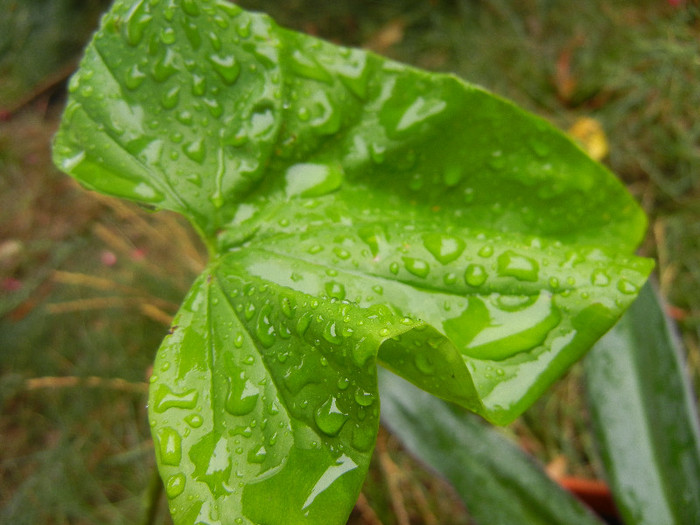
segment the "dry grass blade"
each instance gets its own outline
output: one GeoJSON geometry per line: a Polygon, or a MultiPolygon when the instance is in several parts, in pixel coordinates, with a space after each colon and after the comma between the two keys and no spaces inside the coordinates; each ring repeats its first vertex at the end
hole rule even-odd
{"type": "MultiPolygon", "coordinates": [[[[112,308],[124,308],[132,306],[136,306],[142,310],[147,309],[144,313],[150,317],[155,310],[159,310],[157,306],[150,304],[146,298],[134,297],[126,297],[113,296],[109,297],[101,297],[81,299],[67,301],[47,304],[46,309],[51,314],[61,314],[72,313],[81,311],[100,310],[112,308]]],[[[167,303],[175,311],[178,306],[167,303]]],[[[156,314],[157,319],[160,323],[161,319],[160,314],[156,314]]],[[[169,314],[162,313],[163,317],[169,314]]]]}
{"type": "Polygon", "coordinates": [[[88,287],[99,290],[108,291],[118,291],[130,294],[138,295],[142,294],[142,290],[133,287],[122,285],[110,279],[82,273],[71,272],[56,270],[53,274],[53,281],[57,283],[88,287]]]}
{"type": "Polygon", "coordinates": [[[162,324],[166,326],[171,326],[172,322],[174,316],[165,312],[152,304],[146,303],[142,303],[140,306],[140,311],[146,316],[153,320],[162,324]]]}
{"type": "Polygon", "coordinates": [[[84,299],[62,303],[54,303],[48,306],[51,313],[59,313],[78,310],[99,308],[102,303],[108,307],[118,306],[120,300],[129,304],[140,303],[148,304],[158,309],[175,311],[179,308],[178,304],[162,299],[148,295],[144,296],[144,290],[120,284],[112,280],[88,274],[73,272],[55,271],[53,275],[54,282],[78,286],[83,286],[99,290],[121,292],[132,295],[127,297],[115,297],[84,299]]]}
{"type": "Polygon", "coordinates": [[[387,432],[380,429],[375,450],[378,456],[381,469],[385,477],[395,515],[397,525],[410,525],[410,519],[401,490],[402,472],[393,461],[390,456],[387,449],[387,432]]]}
{"type": "Polygon", "coordinates": [[[53,389],[66,388],[101,388],[133,393],[144,394],[148,393],[148,384],[129,382],[120,378],[105,378],[93,376],[84,377],[68,376],[63,377],[44,377],[28,379],[23,386],[25,390],[53,389]]]}
{"type": "Polygon", "coordinates": [[[383,525],[382,521],[379,518],[374,510],[369,503],[364,493],[360,493],[357,501],[355,507],[359,513],[365,525],[383,525]]]}
{"type": "MultiPolygon", "coordinates": [[[[196,245],[190,230],[183,225],[181,220],[172,213],[162,212],[154,215],[144,216],[143,211],[133,205],[112,197],[96,194],[96,198],[104,205],[113,211],[118,219],[131,225],[138,234],[148,240],[148,244],[170,252],[183,267],[195,274],[201,273],[206,264],[206,260],[202,249],[196,245]]],[[[124,253],[126,247],[122,241],[113,246],[124,253]]],[[[113,240],[115,236],[109,236],[109,240],[113,240]]]]}

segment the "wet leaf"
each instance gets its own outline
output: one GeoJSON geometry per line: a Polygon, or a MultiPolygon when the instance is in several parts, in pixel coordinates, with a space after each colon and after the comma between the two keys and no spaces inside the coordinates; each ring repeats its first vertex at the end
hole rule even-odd
{"type": "Polygon", "coordinates": [[[354,501],[366,473],[377,431],[379,407],[373,351],[382,342],[377,334],[384,328],[395,334],[406,329],[399,323],[369,321],[350,334],[347,326],[357,326],[365,313],[348,305],[321,303],[313,297],[279,288],[222,262],[198,278],[174,322],[174,327],[158,352],[152,380],[150,406],[159,465],[176,523],[218,522],[235,524],[235,518],[256,523],[339,523],[347,518],[347,500],[354,501]]]}
{"type": "Polygon", "coordinates": [[[683,355],[659,299],[651,285],[647,284],[640,293],[639,298],[622,319],[595,347],[585,362],[587,387],[591,404],[594,426],[600,445],[601,453],[617,504],[626,522],[638,524],[681,524],[698,522],[700,518],[700,434],[694,398],[683,362],[683,355]]]}
{"type": "Polygon", "coordinates": [[[117,2],[105,18],[70,85],[71,96],[53,149],[57,164],[89,188],[185,214],[201,234],[211,253],[208,269],[195,284],[157,358],[157,377],[151,390],[151,420],[160,448],[159,463],[177,522],[256,522],[315,523],[342,522],[354,505],[376,436],[376,362],[380,363],[432,393],[458,403],[497,423],[507,423],[524,410],[608,329],[634,299],[652,264],[631,254],[646,228],[641,210],[616,179],[549,124],[454,76],[432,74],[279,28],[270,19],[219,1],[117,2]],[[266,447],[270,426],[279,428],[277,453],[266,447]],[[195,431],[185,418],[198,414],[202,421],[195,431]],[[276,405],[274,417],[265,414],[265,403],[276,405]],[[235,432],[250,427],[250,439],[235,432]]]}

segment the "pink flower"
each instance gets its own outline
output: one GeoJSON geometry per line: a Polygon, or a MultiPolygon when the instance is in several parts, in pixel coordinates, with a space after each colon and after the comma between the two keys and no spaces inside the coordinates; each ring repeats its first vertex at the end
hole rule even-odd
{"type": "Polygon", "coordinates": [[[100,260],[103,265],[110,267],[115,265],[117,261],[117,256],[113,252],[108,250],[103,250],[100,255],[100,260]]]}

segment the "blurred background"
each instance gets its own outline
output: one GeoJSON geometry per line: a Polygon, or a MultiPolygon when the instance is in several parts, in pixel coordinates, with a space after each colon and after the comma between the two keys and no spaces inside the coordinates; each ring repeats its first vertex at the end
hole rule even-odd
{"type": "MultiPolygon", "coordinates": [[[[86,192],[52,166],[49,147],[66,98],[66,84],[101,13],[110,6],[106,0],[0,0],[0,199],[0,522],[13,524],[170,523],[164,498],[154,498],[158,484],[146,415],[148,368],[177,306],[205,262],[204,251],[187,224],[169,212],[150,213],[128,203],[86,192]]],[[[343,44],[361,47],[434,71],[449,71],[506,97],[568,130],[622,179],[650,216],[650,228],[640,252],[657,260],[656,278],[688,353],[688,370],[697,385],[700,373],[700,3],[689,0],[523,0],[515,3],[505,0],[241,0],[242,7],[268,12],[281,24],[343,44]]],[[[350,524],[469,524],[467,513],[452,491],[403,452],[397,440],[382,430],[372,468],[350,524]]],[[[600,468],[589,430],[580,366],[576,367],[522,418],[503,431],[541,460],[553,476],[600,477],[600,468]]]]}

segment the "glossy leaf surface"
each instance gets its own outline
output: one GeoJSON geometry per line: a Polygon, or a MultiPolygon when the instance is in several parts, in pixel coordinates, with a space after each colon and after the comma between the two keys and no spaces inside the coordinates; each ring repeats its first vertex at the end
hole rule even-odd
{"type": "Polygon", "coordinates": [[[206,272],[195,284],[159,354],[151,396],[151,417],[163,475],[177,523],[211,522],[296,523],[327,523],[350,513],[373,447],[378,416],[375,371],[377,361],[432,393],[458,403],[499,424],[513,420],[607,329],[633,300],[652,264],[631,254],[645,228],[644,215],[616,179],[545,122],[480,89],[451,76],[426,73],[362,51],[342,48],[277,27],[270,19],[219,0],[118,0],[105,18],[70,85],[71,94],[54,147],[56,163],[88,188],[186,214],[206,242],[212,258],[206,272]],[[262,504],[263,494],[278,494],[278,503],[262,504]]]}
{"type": "Polygon", "coordinates": [[[587,386],[601,453],[617,503],[627,524],[683,524],[700,522],[700,435],[696,407],[687,377],[682,354],[661,304],[651,285],[647,284],[642,290],[638,299],[621,320],[597,345],[585,361],[587,386]]]}
{"type": "Polygon", "coordinates": [[[219,522],[236,523],[236,519],[258,523],[340,523],[347,518],[347,494],[354,498],[364,478],[377,432],[378,408],[373,350],[380,344],[380,326],[395,333],[406,329],[371,320],[351,334],[345,334],[346,325],[356,326],[362,313],[349,305],[321,303],[314,298],[276,287],[223,264],[206,272],[194,285],[156,359],[150,405],[158,460],[175,520],[179,523],[219,522]],[[353,352],[339,352],[339,343],[353,352]]]}
{"type": "Polygon", "coordinates": [[[530,525],[598,525],[602,523],[576,499],[547,476],[541,467],[510,440],[474,417],[414,387],[396,376],[380,370],[379,380],[382,403],[382,420],[401,441],[409,451],[449,481],[465,503],[470,516],[478,523],[493,525],[525,524],[530,525]]]}

